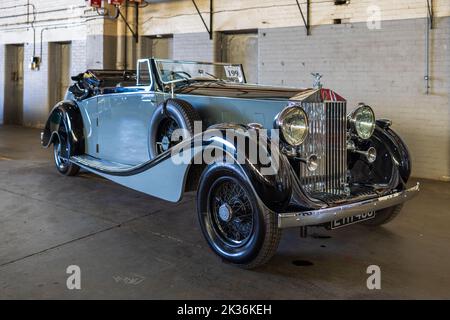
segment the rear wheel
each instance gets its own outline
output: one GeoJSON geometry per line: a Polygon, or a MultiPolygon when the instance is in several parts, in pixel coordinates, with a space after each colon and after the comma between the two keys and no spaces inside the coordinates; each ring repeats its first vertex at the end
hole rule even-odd
{"type": "Polygon", "coordinates": [[[374,218],[362,222],[363,225],[374,227],[383,225],[393,220],[400,212],[403,206],[403,204],[387,208],[377,211],[374,218]]]}
{"type": "Polygon", "coordinates": [[[59,133],[59,137],[54,143],[54,157],[55,165],[59,173],[64,174],[62,175],[72,176],[76,175],[79,171],[80,167],[76,165],[69,161],[71,150],[70,142],[68,141],[66,132],[65,128],[61,127],[59,133]]]}
{"type": "Polygon", "coordinates": [[[223,168],[218,165],[213,165],[205,170],[202,175],[197,195],[197,207],[199,220],[203,234],[212,250],[224,260],[244,268],[254,268],[267,262],[276,251],[281,237],[281,231],[277,226],[274,212],[267,210],[259,203],[249,183],[235,166],[223,168]]]}

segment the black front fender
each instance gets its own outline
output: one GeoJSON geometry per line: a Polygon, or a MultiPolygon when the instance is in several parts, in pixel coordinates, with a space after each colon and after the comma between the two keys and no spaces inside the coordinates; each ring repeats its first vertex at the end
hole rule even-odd
{"type": "MultiPolygon", "coordinates": [[[[220,132],[219,139],[215,142],[223,141],[223,145],[230,144],[230,141],[234,145],[233,152],[228,149],[227,153],[233,153],[232,156],[235,160],[238,160],[239,165],[245,175],[248,179],[257,195],[270,210],[277,211],[284,210],[289,204],[292,194],[292,183],[291,168],[289,162],[285,159],[284,155],[280,154],[278,148],[270,151],[270,164],[262,164],[259,157],[256,162],[250,155],[248,146],[250,142],[247,136],[244,138],[246,146],[245,150],[237,145],[237,141],[227,139],[227,130],[233,130],[235,134],[244,136],[249,129],[248,127],[234,124],[219,124],[210,128],[216,132],[220,132]],[[270,167],[274,165],[273,161],[276,161],[276,169],[271,171],[270,167]]],[[[267,145],[270,145],[270,138],[266,138],[269,140],[267,145]]],[[[208,140],[205,145],[209,145],[208,140]]]]}
{"type": "Polygon", "coordinates": [[[375,161],[369,164],[364,156],[354,153],[349,153],[349,168],[351,171],[351,179],[350,183],[359,183],[363,182],[373,184],[386,185],[387,191],[391,189],[404,189],[411,173],[411,161],[409,152],[407,146],[403,141],[390,127],[390,123],[385,120],[378,120],[373,136],[367,140],[354,140],[359,150],[368,150],[369,147],[374,147],[377,152],[377,157],[375,161]]]}
{"type": "Polygon", "coordinates": [[[381,122],[377,122],[376,135],[388,146],[395,165],[404,184],[408,181],[411,174],[411,160],[410,153],[406,144],[390,127],[381,122]]]}
{"type": "Polygon", "coordinates": [[[48,147],[55,142],[55,139],[59,139],[60,134],[67,132],[68,137],[71,148],[70,147],[71,152],[70,156],[84,154],[85,148],[85,142],[83,122],[81,113],[75,102],[69,101],[64,101],[57,104],[51,111],[42,134],[41,143],[43,147],[48,147]]]}

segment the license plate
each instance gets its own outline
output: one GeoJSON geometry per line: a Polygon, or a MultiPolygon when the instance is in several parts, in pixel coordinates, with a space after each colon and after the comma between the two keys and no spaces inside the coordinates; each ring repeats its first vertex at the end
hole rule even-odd
{"type": "Polygon", "coordinates": [[[375,211],[370,211],[372,212],[364,213],[357,215],[336,220],[332,221],[331,224],[331,229],[335,229],[357,223],[367,220],[369,220],[375,217],[375,211]]]}

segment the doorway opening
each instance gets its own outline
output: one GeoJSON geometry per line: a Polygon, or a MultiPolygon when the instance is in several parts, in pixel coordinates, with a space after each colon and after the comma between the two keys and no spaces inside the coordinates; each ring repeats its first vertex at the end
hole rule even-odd
{"type": "Polygon", "coordinates": [[[244,65],[243,66],[247,82],[256,84],[258,81],[258,34],[256,30],[245,30],[238,32],[223,32],[221,36],[221,58],[222,62],[240,64],[244,65]]]}
{"type": "Polygon", "coordinates": [[[141,55],[141,58],[146,58],[153,57],[161,59],[173,59],[173,35],[169,34],[167,35],[153,36],[149,37],[145,37],[144,43],[141,55]]]}
{"type": "Polygon", "coordinates": [[[5,83],[4,106],[4,124],[23,125],[23,92],[24,60],[24,47],[21,43],[20,45],[6,45],[5,83]]]}
{"type": "Polygon", "coordinates": [[[61,42],[59,43],[50,43],[49,46],[49,94],[49,110],[51,110],[56,104],[64,99],[66,92],[71,83],[71,42],[61,42]]]}

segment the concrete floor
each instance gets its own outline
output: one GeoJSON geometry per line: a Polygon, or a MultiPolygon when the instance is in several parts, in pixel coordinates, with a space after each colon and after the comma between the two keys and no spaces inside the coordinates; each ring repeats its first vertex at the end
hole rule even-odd
{"type": "Polygon", "coordinates": [[[181,203],[174,205],[127,189],[87,173],[72,178],[59,175],[54,168],[50,150],[41,149],[39,143],[39,130],[16,127],[0,127],[0,298],[51,299],[109,298],[154,299],[168,298],[183,299],[311,299],[450,298],[450,183],[422,180],[422,192],[417,198],[407,204],[399,217],[387,226],[375,230],[356,225],[336,231],[314,229],[306,240],[299,238],[297,230],[287,230],[284,234],[278,253],[268,265],[252,271],[247,271],[222,263],[208,248],[199,230],[195,210],[195,195],[189,194],[181,203]],[[370,265],[380,265],[382,274],[382,290],[368,290],[366,286],[366,268],[370,265]],[[68,290],[66,286],[66,267],[77,264],[82,269],[81,290],[68,290]],[[297,266],[292,263],[297,260],[312,262],[310,266],[297,266]]]}

